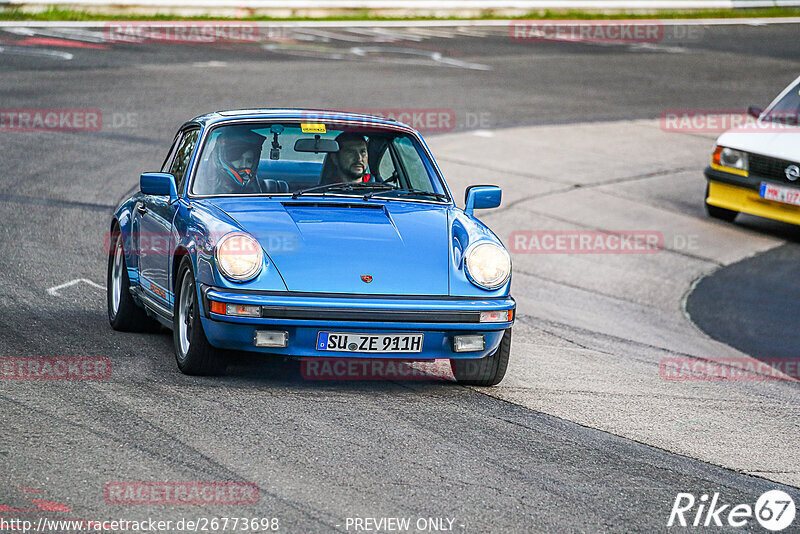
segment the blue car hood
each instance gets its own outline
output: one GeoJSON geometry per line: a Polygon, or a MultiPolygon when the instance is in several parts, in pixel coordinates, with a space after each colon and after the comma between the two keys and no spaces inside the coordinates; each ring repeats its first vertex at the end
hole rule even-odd
{"type": "Polygon", "coordinates": [[[222,210],[259,241],[274,263],[290,291],[334,293],[449,295],[448,218],[446,206],[418,203],[350,200],[300,199],[232,198],[228,197],[202,200],[222,210]]]}

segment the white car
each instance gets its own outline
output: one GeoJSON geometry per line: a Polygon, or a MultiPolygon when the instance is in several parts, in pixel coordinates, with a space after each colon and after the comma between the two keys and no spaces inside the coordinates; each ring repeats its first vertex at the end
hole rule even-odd
{"type": "Polygon", "coordinates": [[[800,225],[800,120],[800,77],[798,77],[764,110],[751,106],[747,113],[757,120],[725,132],[717,139],[710,166],[705,169],[705,176],[708,181],[705,202],[707,213],[712,217],[732,222],[740,212],[800,225]]]}

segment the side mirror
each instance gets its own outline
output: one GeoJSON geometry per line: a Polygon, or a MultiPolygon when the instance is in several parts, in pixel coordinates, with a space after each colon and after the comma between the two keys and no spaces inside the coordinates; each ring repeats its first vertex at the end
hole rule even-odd
{"type": "Polygon", "coordinates": [[[501,203],[502,192],[500,187],[492,185],[474,185],[467,188],[465,194],[465,213],[469,215],[473,214],[474,209],[485,209],[498,207],[501,203]]]}
{"type": "Polygon", "coordinates": [[[763,113],[763,109],[759,107],[755,106],[749,106],[747,109],[747,114],[755,118],[757,118],[763,113]]]}
{"type": "Polygon", "coordinates": [[[172,174],[156,172],[144,173],[140,176],[140,191],[144,194],[148,195],[167,196],[171,198],[177,198],[178,194],[175,178],[172,174]]]}

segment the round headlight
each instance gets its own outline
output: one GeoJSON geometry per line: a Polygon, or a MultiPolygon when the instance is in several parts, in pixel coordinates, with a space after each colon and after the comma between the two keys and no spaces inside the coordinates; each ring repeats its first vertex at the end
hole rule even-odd
{"type": "Polygon", "coordinates": [[[725,147],[720,151],[720,164],[727,167],[744,170],[748,170],[748,165],[747,154],[744,152],[725,147]]]}
{"type": "Polygon", "coordinates": [[[246,281],[256,276],[262,268],[263,262],[263,252],[259,243],[252,237],[243,233],[231,233],[224,236],[217,244],[215,251],[216,262],[221,273],[226,277],[235,281],[246,281]]]}
{"type": "Polygon", "coordinates": [[[506,283],[511,273],[511,262],[509,254],[504,248],[493,243],[485,242],[471,246],[466,255],[466,268],[469,278],[477,285],[486,289],[495,289],[506,283]]]}

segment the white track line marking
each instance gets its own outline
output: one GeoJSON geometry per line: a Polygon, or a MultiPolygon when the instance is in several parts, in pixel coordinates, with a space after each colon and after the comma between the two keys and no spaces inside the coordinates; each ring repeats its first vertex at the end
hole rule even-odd
{"type": "Polygon", "coordinates": [[[38,35],[49,37],[59,38],[79,41],[93,43],[103,43],[106,41],[102,32],[95,32],[72,28],[48,29],[25,27],[10,27],[2,29],[3,31],[14,34],[26,36],[30,37],[38,35]]]}
{"type": "Polygon", "coordinates": [[[104,290],[106,288],[90,280],[82,278],[78,278],[67,282],[47,289],[47,292],[51,295],[55,296],[59,296],[58,291],[74,285],[78,284],[82,282],[87,284],[98,289],[104,290]]]}
{"type": "Polygon", "coordinates": [[[70,53],[60,51],[22,46],[0,46],[0,54],[18,55],[32,57],[45,57],[66,60],[72,60],[74,56],[70,53]]]}
{"type": "MultiPolygon", "coordinates": [[[[357,28],[361,27],[372,28],[425,28],[448,27],[507,27],[513,22],[520,22],[513,20],[454,20],[394,21],[256,21],[252,23],[261,28],[357,28]]],[[[725,19],[663,19],[658,21],[663,25],[668,26],[678,26],[747,25],[800,24],[800,17],[780,17],[778,18],[747,18],[725,19]]],[[[0,28],[22,27],[37,28],[103,28],[106,24],[119,23],[118,21],[0,21],[0,28]]],[[[547,22],[559,23],[555,18],[547,22]]],[[[188,25],[194,21],[186,21],[188,25]]]]}
{"type": "Polygon", "coordinates": [[[363,43],[374,42],[374,39],[365,38],[364,36],[350,35],[346,33],[336,32],[332,32],[321,30],[313,30],[309,29],[302,32],[303,33],[322,38],[327,42],[331,40],[358,43],[363,43]]]}

